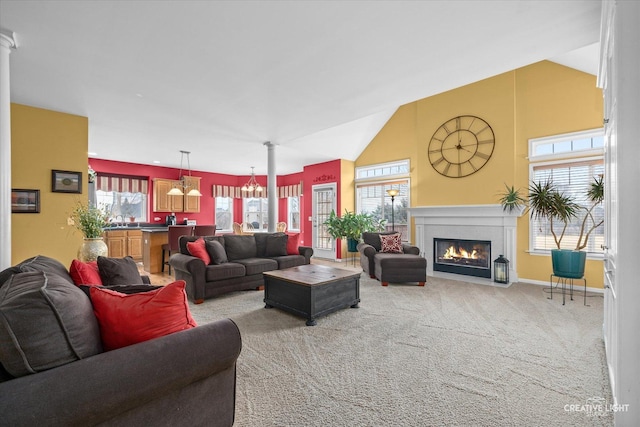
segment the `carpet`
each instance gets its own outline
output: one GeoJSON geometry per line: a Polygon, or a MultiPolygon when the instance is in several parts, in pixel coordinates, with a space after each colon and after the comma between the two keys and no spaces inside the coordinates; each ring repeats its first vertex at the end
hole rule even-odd
{"type": "Polygon", "coordinates": [[[305,320],[277,309],[265,309],[262,291],[236,292],[191,306],[193,316],[201,324],[227,317],[235,321],[242,334],[243,347],[237,366],[236,426],[612,426],[613,418],[609,411],[589,410],[591,401],[612,403],[602,339],[603,300],[600,296],[587,298],[588,307],[583,306],[581,293],[563,307],[560,293],[550,300],[542,287],[518,283],[502,288],[429,277],[425,288],[407,284],[391,284],[386,288],[362,274],[360,308],[348,308],[318,319],[317,327],[305,327],[305,320]]]}

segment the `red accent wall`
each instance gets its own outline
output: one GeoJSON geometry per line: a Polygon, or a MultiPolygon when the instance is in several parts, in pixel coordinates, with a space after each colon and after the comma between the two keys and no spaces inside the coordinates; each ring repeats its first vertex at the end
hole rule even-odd
{"type": "MultiPolygon", "coordinates": [[[[90,158],[88,163],[96,172],[143,176],[149,179],[149,203],[148,222],[165,224],[165,217],[170,213],[153,211],[153,178],[179,179],[180,169],[173,168],[90,158]]],[[[215,224],[215,209],[212,188],[213,184],[237,186],[240,181],[245,182],[248,178],[242,181],[242,177],[224,174],[196,171],[192,171],[192,175],[201,177],[200,188],[202,195],[200,202],[200,213],[176,213],[178,224],[186,218],[196,220],[198,224],[215,224]]],[[[240,204],[240,211],[243,206],[240,204]]]]}
{"type": "MultiPolygon", "coordinates": [[[[110,173],[146,177],[149,181],[149,203],[148,222],[164,224],[165,218],[169,213],[153,211],[153,178],[179,179],[180,169],[157,166],[90,158],[88,163],[97,173],[110,173]]],[[[202,195],[200,202],[200,213],[176,213],[178,224],[186,218],[196,220],[198,224],[215,224],[215,205],[212,190],[213,184],[236,186],[240,187],[250,179],[250,175],[242,175],[238,176],[200,171],[192,171],[192,175],[201,177],[200,188],[202,195]]],[[[277,186],[298,184],[304,177],[304,172],[277,176],[277,186]]],[[[278,198],[278,221],[287,221],[287,200],[278,198]]],[[[303,197],[301,197],[301,242],[303,242],[308,221],[304,221],[306,208],[303,197]]],[[[242,199],[234,199],[234,221],[242,223],[242,199]]],[[[267,187],[267,177],[257,175],[256,179],[263,187],[267,187]]],[[[341,164],[338,159],[337,164],[341,164]]]]}

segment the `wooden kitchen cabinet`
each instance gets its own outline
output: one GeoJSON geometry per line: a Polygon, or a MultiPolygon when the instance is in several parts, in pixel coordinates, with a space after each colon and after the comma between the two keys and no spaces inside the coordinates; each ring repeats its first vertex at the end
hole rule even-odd
{"type": "Polygon", "coordinates": [[[157,178],[153,180],[154,182],[154,189],[153,193],[154,201],[154,212],[183,212],[184,206],[184,196],[173,196],[166,194],[175,186],[180,186],[180,181],[157,178]]]}
{"type": "Polygon", "coordinates": [[[104,236],[105,243],[107,244],[108,250],[108,256],[114,258],[121,258],[127,255],[127,230],[109,230],[109,231],[105,231],[104,236]]]}
{"type": "Polygon", "coordinates": [[[142,260],[142,230],[107,230],[104,234],[104,240],[107,245],[109,251],[107,256],[114,258],[122,258],[126,256],[130,256],[137,262],[142,260]]]}
{"type": "Polygon", "coordinates": [[[143,257],[142,242],[142,230],[128,230],[127,233],[127,255],[132,257],[136,262],[141,261],[143,257]]]}
{"type": "MultiPolygon", "coordinates": [[[[185,193],[184,200],[184,208],[183,212],[198,213],[200,212],[200,196],[189,196],[185,193]]],[[[200,177],[184,176],[185,183],[189,186],[187,188],[187,192],[192,189],[196,189],[200,192],[200,177]]]]}

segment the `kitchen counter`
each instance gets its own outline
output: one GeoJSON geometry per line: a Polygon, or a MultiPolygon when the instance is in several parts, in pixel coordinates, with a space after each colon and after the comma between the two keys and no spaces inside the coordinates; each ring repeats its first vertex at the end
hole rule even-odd
{"type": "Polygon", "coordinates": [[[168,242],[168,227],[143,227],[142,230],[143,258],[143,265],[146,272],[154,274],[161,272],[164,260],[162,258],[162,246],[168,242]]]}

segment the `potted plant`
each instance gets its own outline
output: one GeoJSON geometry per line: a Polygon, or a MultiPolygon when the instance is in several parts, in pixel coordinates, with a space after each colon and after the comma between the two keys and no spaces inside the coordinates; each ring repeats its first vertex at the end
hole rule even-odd
{"type": "Polygon", "coordinates": [[[84,240],[83,244],[78,251],[78,258],[82,261],[91,261],[96,260],[98,256],[108,256],[108,248],[102,238],[104,229],[108,222],[106,213],[96,207],[93,207],[78,201],[71,212],[70,219],[72,220],[74,227],[82,233],[84,240]]]}
{"type": "Polygon", "coordinates": [[[504,210],[510,212],[514,210],[524,208],[529,211],[532,219],[545,219],[549,221],[550,229],[557,249],[552,249],[552,262],[555,276],[574,278],[583,278],[586,254],[583,250],[587,245],[589,238],[594,231],[603,224],[604,220],[596,221],[593,215],[593,209],[602,202],[604,195],[604,186],[603,177],[595,177],[588,189],[585,199],[589,202],[590,206],[583,206],[577,203],[576,199],[561,192],[549,178],[546,182],[535,182],[530,184],[528,198],[524,198],[513,186],[507,186],[500,200],[504,210]],[[561,244],[568,226],[575,218],[580,218],[580,227],[575,249],[562,249],[561,244]],[[556,230],[555,226],[561,224],[561,230],[556,230]]]}
{"type": "Polygon", "coordinates": [[[361,241],[363,232],[371,232],[380,231],[384,229],[385,220],[376,220],[372,215],[365,213],[358,213],[346,211],[340,218],[333,210],[328,218],[324,223],[327,227],[327,233],[332,237],[336,239],[347,238],[348,252],[357,252],[356,246],[361,241]]]}

